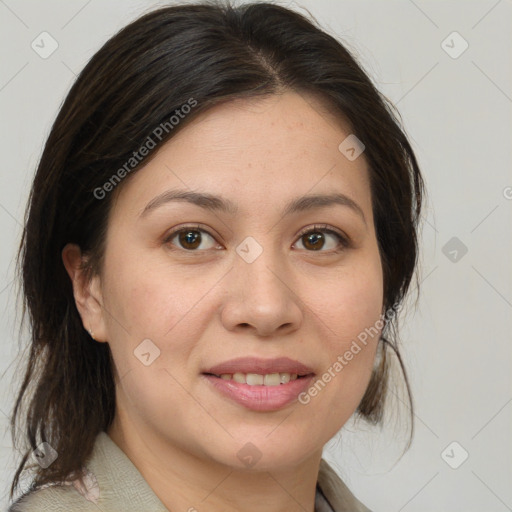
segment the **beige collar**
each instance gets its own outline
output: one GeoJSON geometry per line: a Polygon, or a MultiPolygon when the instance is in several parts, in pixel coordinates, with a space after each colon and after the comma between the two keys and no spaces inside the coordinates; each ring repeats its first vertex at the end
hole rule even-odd
{"type": "MultiPolygon", "coordinates": [[[[18,500],[9,510],[9,512],[40,512],[64,509],[80,512],[90,512],[118,510],[125,512],[169,512],[161,502],[132,462],[106,432],[99,432],[93,451],[86,465],[87,472],[83,480],[83,485],[77,481],[43,486],[18,500]]],[[[320,463],[316,497],[315,512],[371,512],[358,501],[326,461],[322,459],[320,463]]],[[[189,510],[202,509],[201,505],[192,503],[189,510]]]]}

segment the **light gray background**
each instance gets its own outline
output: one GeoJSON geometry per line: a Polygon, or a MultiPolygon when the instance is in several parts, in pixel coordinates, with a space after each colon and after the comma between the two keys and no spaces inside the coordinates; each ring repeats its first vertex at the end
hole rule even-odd
{"type": "MultiPolygon", "coordinates": [[[[409,311],[402,334],[405,357],[416,402],[416,435],[411,449],[400,459],[404,435],[390,426],[382,431],[350,424],[326,446],[325,456],[365,504],[376,511],[512,511],[512,357],[512,291],[511,238],[512,180],[511,165],[512,55],[511,35],[512,5],[510,0],[460,1],[374,1],[300,0],[290,6],[305,6],[327,30],[340,37],[357,55],[382,92],[397,105],[424,172],[430,200],[425,210],[420,273],[422,293],[417,312],[409,311]],[[450,34],[456,30],[469,45],[466,51],[454,59],[442,47],[444,39],[452,54],[463,48],[463,41],[450,34]],[[457,248],[457,262],[450,246],[442,250],[453,236],[469,250],[465,255],[457,248]],[[447,464],[460,464],[465,452],[470,456],[455,470],[447,464]]],[[[0,507],[7,507],[7,489],[20,455],[13,452],[7,423],[18,381],[13,379],[18,345],[28,340],[18,338],[13,258],[18,243],[29,186],[45,141],[60,105],[78,73],[98,48],[116,31],[143,12],[163,3],[136,0],[44,1],[0,0],[1,75],[0,80],[1,137],[0,196],[0,331],[1,335],[0,456],[0,507]],[[56,51],[44,60],[31,47],[31,43],[45,30],[59,43],[56,51]]]]}

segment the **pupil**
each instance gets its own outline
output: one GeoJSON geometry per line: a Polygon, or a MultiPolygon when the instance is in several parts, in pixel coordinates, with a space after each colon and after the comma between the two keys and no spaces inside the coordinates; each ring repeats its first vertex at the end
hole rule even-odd
{"type": "Polygon", "coordinates": [[[192,248],[196,248],[200,243],[200,234],[196,231],[187,231],[189,232],[185,232],[181,233],[180,237],[180,241],[184,244],[194,245],[193,246],[192,248]]]}
{"type": "Polygon", "coordinates": [[[321,248],[323,244],[317,244],[318,241],[322,241],[323,239],[323,234],[312,233],[308,235],[307,236],[307,244],[313,243],[311,247],[313,250],[317,250],[321,248]]]}

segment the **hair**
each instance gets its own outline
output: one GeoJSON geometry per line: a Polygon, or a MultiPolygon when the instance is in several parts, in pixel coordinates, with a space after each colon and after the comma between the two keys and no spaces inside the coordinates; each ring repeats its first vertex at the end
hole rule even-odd
{"type": "MultiPolygon", "coordinates": [[[[28,201],[16,264],[23,297],[22,322],[30,314],[30,351],[11,417],[12,439],[16,447],[15,430],[23,431],[23,456],[11,486],[11,499],[30,455],[40,442],[48,442],[59,456],[46,470],[36,465],[31,489],[78,474],[92,451],[97,434],[108,429],[115,415],[115,385],[110,344],[94,342],[84,328],[74,300],[73,289],[60,255],[66,243],[77,243],[87,258],[84,268],[89,277],[101,273],[109,214],[115,194],[99,196],[98,190],[107,190],[117,169],[116,193],[130,177],[121,171],[148,137],[155,139],[155,128],[166,126],[152,151],[129,171],[132,175],[150,160],[159,147],[208,108],[237,99],[256,99],[289,91],[316,96],[338,117],[349,123],[350,129],[365,145],[364,156],[369,168],[373,214],[383,272],[383,304],[386,311],[394,310],[405,298],[417,263],[418,233],[424,185],[414,152],[403,131],[396,108],[379,92],[348,50],[338,41],[302,14],[272,3],[260,2],[234,6],[228,0],[167,6],[142,15],[108,40],[86,65],[71,88],[53,124],[38,165],[28,201]],[[169,129],[169,118],[192,100],[197,103],[173,129],[169,129]],[[24,425],[17,427],[25,400],[29,401],[23,415],[24,425]]],[[[356,414],[374,424],[381,424],[389,380],[390,350],[396,355],[405,380],[412,418],[412,397],[397,341],[397,319],[394,315],[385,325],[379,342],[375,366],[356,414]]]]}

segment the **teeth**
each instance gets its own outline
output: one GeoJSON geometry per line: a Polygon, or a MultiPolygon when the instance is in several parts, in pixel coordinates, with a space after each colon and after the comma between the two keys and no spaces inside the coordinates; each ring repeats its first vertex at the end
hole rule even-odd
{"type": "Polygon", "coordinates": [[[236,373],[234,374],[233,374],[232,378],[235,382],[242,383],[246,383],[246,377],[244,374],[240,373],[236,373]]]}
{"type": "Polygon", "coordinates": [[[248,385],[253,385],[251,386],[258,385],[263,385],[264,383],[264,377],[263,375],[248,373],[245,378],[248,385]]]}
{"type": "Polygon", "coordinates": [[[272,374],[268,374],[264,376],[263,383],[266,386],[279,386],[280,384],[280,374],[278,373],[274,373],[272,374]]]}
{"type": "Polygon", "coordinates": [[[243,373],[237,373],[233,374],[223,374],[219,377],[224,380],[232,380],[236,382],[251,385],[277,386],[281,384],[285,384],[298,378],[298,374],[282,373],[275,373],[263,375],[252,373],[245,374],[243,373]]]}
{"type": "Polygon", "coordinates": [[[280,378],[280,382],[283,384],[284,384],[288,383],[291,379],[291,375],[287,373],[281,373],[279,374],[280,378]]]}

